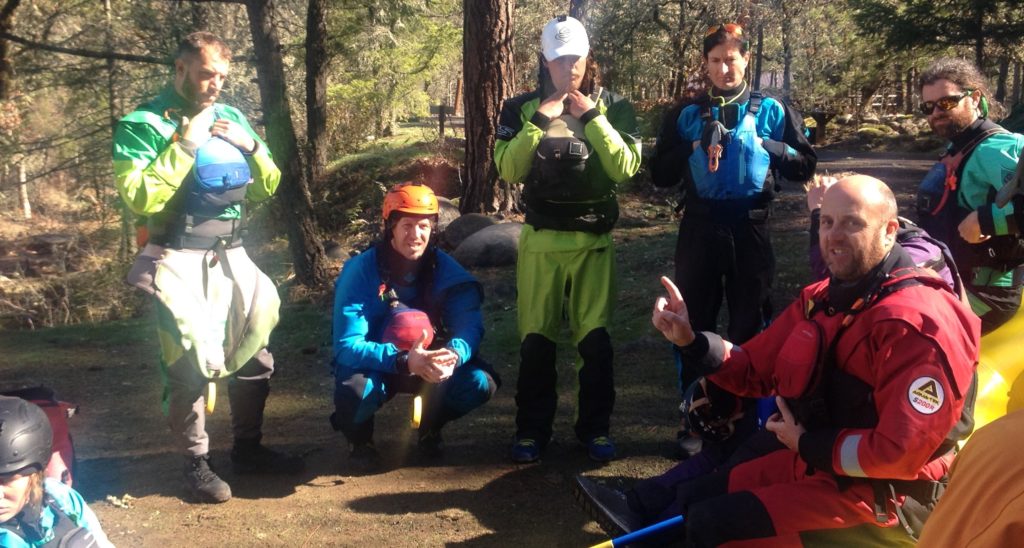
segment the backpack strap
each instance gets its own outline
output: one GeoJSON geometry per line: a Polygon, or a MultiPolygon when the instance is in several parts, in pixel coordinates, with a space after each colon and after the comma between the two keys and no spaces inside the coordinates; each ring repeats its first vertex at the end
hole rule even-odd
{"type": "Polygon", "coordinates": [[[951,190],[956,190],[960,178],[967,160],[980,143],[989,137],[998,134],[1009,133],[1007,130],[996,124],[991,125],[976,135],[960,150],[952,154],[948,151],[943,154],[940,158],[940,162],[946,165],[947,171],[946,187],[951,190]]]}
{"type": "Polygon", "coordinates": [[[763,98],[762,94],[757,91],[752,91],[750,94],[748,106],[747,111],[747,115],[756,118],[757,115],[760,109],[763,98]]]}

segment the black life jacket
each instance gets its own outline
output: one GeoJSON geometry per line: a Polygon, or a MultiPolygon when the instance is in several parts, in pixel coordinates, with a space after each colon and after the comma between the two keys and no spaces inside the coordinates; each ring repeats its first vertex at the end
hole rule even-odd
{"type": "MultiPolygon", "coordinates": [[[[584,133],[584,126],[574,117],[566,113],[552,120],[536,149],[530,172],[525,181],[523,195],[527,208],[527,223],[539,229],[546,229],[607,233],[614,225],[619,215],[614,182],[599,172],[602,168],[592,153],[591,147],[584,133]]],[[[611,94],[599,87],[590,98],[609,107],[614,100],[611,94]]]]}

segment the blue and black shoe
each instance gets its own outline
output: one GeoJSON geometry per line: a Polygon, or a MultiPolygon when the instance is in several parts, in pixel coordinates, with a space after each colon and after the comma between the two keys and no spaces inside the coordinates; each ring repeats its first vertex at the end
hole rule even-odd
{"type": "Polygon", "coordinates": [[[589,458],[594,461],[603,463],[608,462],[615,458],[616,454],[616,448],[612,439],[607,436],[596,436],[587,443],[587,449],[589,458]]]}
{"type": "Polygon", "coordinates": [[[533,463],[540,459],[540,447],[536,440],[531,438],[521,438],[516,440],[511,449],[511,457],[513,462],[521,464],[533,463]]]}

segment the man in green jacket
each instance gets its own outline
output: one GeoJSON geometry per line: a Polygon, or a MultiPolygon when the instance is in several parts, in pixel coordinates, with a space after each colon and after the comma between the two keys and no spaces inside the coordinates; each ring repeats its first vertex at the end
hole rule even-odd
{"type": "Polygon", "coordinates": [[[144,247],[128,275],[128,283],[156,296],[165,410],[177,447],[185,454],[184,481],[194,497],[201,502],[223,502],[231,498],[231,488],[210,469],[204,412],[212,412],[216,392],[213,380],[228,377],[234,444],[230,457],[236,472],[293,473],[303,470],[303,460],[272,451],[261,444],[263,412],[275,361],[265,345],[278,318],[279,299],[272,281],[255,266],[242,247],[245,200],[264,200],[275,192],[281,176],[267,147],[236,108],[216,102],[229,72],[231,52],[219,38],[208,32],[196,32],[184,38],[176,54],[174,83],[118,122],[112,148],[117,189],[131,211],[145,220],[138,239],[144,247]]]}
{"type": "Polygon", "coordinates": [[[1024,144],[1024,135],[1008,132],[990,119],[990,113],[998,106],[992,103],[984,78],[973,64],[963,59],[947,58],[935,61],[919,78],[922,110],[935,134],[950,141],[947,151],[921,184],[918,199],[918,213],[921,226],[948,245],[964,280],[971,307],[982,320],[982,334],[988,334],[1016,315],[1021,303],[1021,283],[1024,276],[1024,251],[1012,204],[999,208],[995,203],[995,196],[1004,183],[1012,179],[1024,144]]]}
{"type": "Polygon", "coordinates": [[[600,86],[598,68],[591,55],[587,33],[578,19],[562,16],[548,22],[542,33],[542,55],[538,90],[506,100],[501,113],[495,147],[495,159],[500,177],[510,183],[524,183],[525,223],[520,237],[517,268],[518,324],[521,340],[521,363],[517,388],[517,430],[511,458],[519,464],[536,461],[552,436],[552,426],[557,405],[555,351],[564,308],[578,353],[577,366],[579,389],[575,433],[594,461],[605,462],[615,457],[615,446],[608,432],[614,402],[613,351],[608,330],[615,296],[614,251],[610,232],[618,217],[616,186],[629,180],[639,169],[641,159],[638,126],[632,104],[600,86]]]}

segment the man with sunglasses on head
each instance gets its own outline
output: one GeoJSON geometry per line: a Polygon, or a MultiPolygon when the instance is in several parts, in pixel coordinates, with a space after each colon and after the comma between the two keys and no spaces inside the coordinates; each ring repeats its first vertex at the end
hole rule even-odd
{"type": "Polygon", "coordinates": [[[989,118],[999,106],[991,102],[984,78],[973,64],[961,59],[944,58],[936,61],[920,75],[921,110],[935,134],[950,141],[946,151],[921,183],[918,196],[918,215],[921,226],[948,245],[963,277],[972,309],[982,320],[982,333],[991,332],[1011,318],[1020,306],[1024,243],[1019,240],[1020,228],[1014,218],[1014,206],[996,207],[995,196],[999,189],[1013,177],[1024,143],[1024,136],[1008,132],[989,118]]]}

